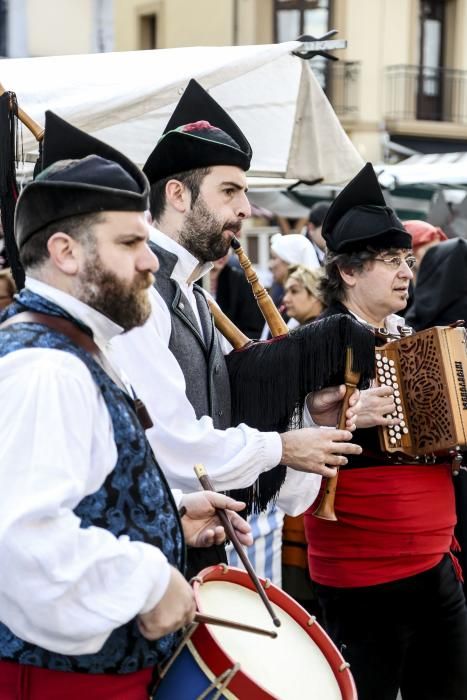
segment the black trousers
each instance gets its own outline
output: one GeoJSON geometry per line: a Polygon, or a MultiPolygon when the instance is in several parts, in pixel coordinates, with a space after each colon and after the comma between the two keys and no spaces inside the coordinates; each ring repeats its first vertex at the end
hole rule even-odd
{"type": "Polygon", "coordinates": [[[224,544],[207,547],[187,548],[187,560],[185,577],[189,580],[200,572],[204,568],[222,563],[227,563],[227,558],[224,544]]]}
{"type": "Polygon", "coordinates": [[[436,567],[415,576],[388,583],[364,588],[340,589],[316,584],[317,595],[323,610],[325,628],[350,665],[357,687],[359,700],[396,700],[400,688],[403,700],[467,700],[467,608],[462,587],[456,577],[450,556],[446,555],[436,567]]]}

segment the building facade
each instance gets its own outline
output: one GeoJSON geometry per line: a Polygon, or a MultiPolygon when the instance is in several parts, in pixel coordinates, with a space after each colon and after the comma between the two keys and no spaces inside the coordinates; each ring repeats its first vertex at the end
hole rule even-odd
{"type": "Polygon", "coordinates": [[[161,48],[202,44],[214,45],[264,43],[294,39],[304,34],[320,37],[333,28],[338,28],[340,37],[348,40],[347,50],[337,52],[338,63],[313,58],[312,66],[347,131],[363,157],[370,160],[381,160],[392,153],[429,152],[467,150],[467,0],[222,0],[198,0],[195,4],[189,0],[115,0],[115,47],[119,50],[142,48],[161,48]]]}
{"type": "Polygon", "coordinates": [[[377,161],[394,153],[456,151],[467,151],[467,0],[195,0],[33,0],[0,0],[0,52],[9,56],[39,56],[114,50],[123,51],[198,45],[260,44],[294,39],[303,34],[321,37],[330,29],[338,28],[340,37],[348,41],[347,49],[337,52],[338,62],[313,59],[312,66],[349,135],[364,158],[377,161]]]}

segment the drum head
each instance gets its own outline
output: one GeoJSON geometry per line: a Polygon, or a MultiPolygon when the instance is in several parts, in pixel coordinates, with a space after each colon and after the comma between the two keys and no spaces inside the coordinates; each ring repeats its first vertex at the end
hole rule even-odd
{"type": "Polygon", "coordinates": [[[213,670],[215,675],[236,663],[240,664],[241,671],[236,674],[228,688],[233,692],[225,696],[249,699],[274,698],[282,700],[301,700],[305,697],[315,697],[321,700],[352,700],[357,697],[351,676],[341,655],[322,629],[293,599],[272,584],[267,589],[267,594],[282,625],[275,629],[271,619],[246,573],[237,569],[220,566],[206,569],[200,574],[200,581],[194,585],[199,610],[204,613],[276,631],[278,635],[276,639],[216,626],[200,626],[200,639],[197,633],[191,638],[197,652],[213,670]],[[211,650],[206,654],[207,646],[211,650]]]}

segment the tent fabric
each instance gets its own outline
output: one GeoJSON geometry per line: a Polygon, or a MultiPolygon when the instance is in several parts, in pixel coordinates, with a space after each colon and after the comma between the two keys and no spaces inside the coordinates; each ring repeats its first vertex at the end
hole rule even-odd
{"type": "MultiPolygon", "coordinates": [[[[335,183],[349,181],[362,166],[361,158],[344,131],[306,61],[290,55],[300,46],[299,41],[270,45],[225,47],[195,47],[175,49],[0,60],[0,81],[5,89],[15,91],[20,106],[36,121],[43,125],[45,110],[50,109],[79,128],[110,144],[141,165],[153,149],[190,77],[198,80],[235,120],[253,146],[252,173],[273,175],[335,183]]],[[[23,129],[24,152],[37,150],[37,146],[31,134],[23,129]]]]}
{"type": "Polygon", "coordinates": [[[275,190],[250,190],[248,192],[248,197],[251,203],[262,209],[266,210],[275,215],[288,218],[297,219],[308,217],[309,209],[296,200],[288,196],[283,192],[275,190]]]}
{"type": "Polygon", "coordinates": [[[467,185],[467,153],[452,152],[454,153],[432,154],[414,155],[395,165],[379,165],[375,168],[379,174],[379,180],[382,185],[392,188],[400,186],[409,185],[414,183],[456,185],[467,185]]]}

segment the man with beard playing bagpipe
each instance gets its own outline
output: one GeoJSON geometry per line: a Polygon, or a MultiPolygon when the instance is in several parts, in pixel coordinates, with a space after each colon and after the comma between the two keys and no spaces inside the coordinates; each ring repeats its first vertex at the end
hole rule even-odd
{"type": "MultiPolygon", "coordinates": [[[[290,351],[290,360],[284,363],[287,353],[284,347],[279,360],[269,366],[266,391],[272,393],[277,383],[277,394],[272,401],[267,396],[254,401],[256,410],[245,413],[236,400],[240,394],[246,400],[255,393],[247,378],[240,378],[237,367],[230,377],[221,343],[214,327],[205,292],[195,282],[211,268],[211,262],[227,252],[234,233],[238,233],[243,220],[250,214],[245,173],[251,164],[251,147],[239,128],[217,102],[196,81],[190,81],[144,169],[151,184],[151,210],[155,227],[151,231],[151,246],[161,262],[152,299],[154,311],[147,324],[114,342],[116,357],[150,410],[155,426],[148,434],[171,484],[178,487],[193,483],[192,463],[200,462],[204,464],[217,489],[228,490],[249,486],[243,495],[250,509],[262,509],[279,493],[285,510],[298,515],[312,502],[322,475],[332,475],[334,466],[346,461],[345,455],[361,451],[350,442],[350,432],[316,427],[287,431],[297,404],[301,407],[308,393],[327,386],[329,352],[324,347],[313,356],[313,343],[304,344],[300,356],[298,340],[290,351]],[[162,366],[155,349],[161,342],[173,352],[179,368],[162,366]],[[308,368],[307,382],[294,375],[303,364],[308,368]],[[183,403],[182,393],[188,397],[193,409],[190,415],[183,403]],[[156,401],[160,387],[168,400],[162,405],[156,401]],[[266,417],[270,409],[277,415],[266,417]]],[[[310,396],[309,408],[316,421],[333,425],[343,391],[338,388],[310,396]]],[[[238,363],[255,375],[260,365],[265,369],[263,352],[256,353],[259,345],[254,344],[238,355],[238,363]]],[[[222,552],[208,552],[201,558],[193,557],[191,572],[195,573],[204,566],[221,560],[222,552]]],[[[350,408],[346,428],[354,424],[354,411],[350,408]]]]}

